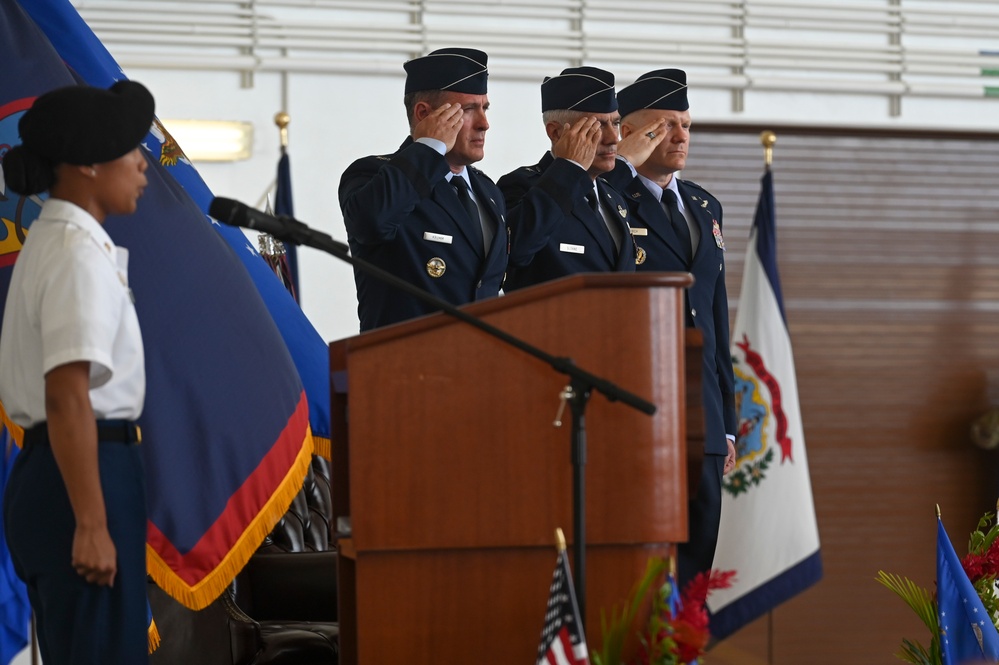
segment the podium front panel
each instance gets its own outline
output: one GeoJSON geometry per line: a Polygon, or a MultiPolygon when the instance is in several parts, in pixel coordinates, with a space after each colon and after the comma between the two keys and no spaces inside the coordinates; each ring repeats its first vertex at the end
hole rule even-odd
{"type": "MultiPolygon", "coordinates": [[[[555,558],[552,533],[559,526],[573,543],[573,468],[570,453],[571,417],[567,406],[561,428],[552,426],[568,379],[543,362],[446,315],[436,315],[359,335],[340,343],[348,372],[349,452],[335,482],[348,482],[357,625],[340,628],[357,631],[357,652],[363,663],[390,662],[382,629],[399,636],[400,620],[408,626],[404,642],[417,639],[405,662],[451,662],[443,646],[467,620],[496,622],[497,636],[528,629],[537,644],[555,558]],[[430,660],[412,659],[424,648],[429,649],[430,660]],[[474,614],[478,601],[493,607],[474,614]]],[[[600,609],[622,602],[652,554],[663,554],[687,536],[683,307],[683,290],[690,276],[648,275],[580,275],[466,307],[467,311],[553,355],[571,358],[578,366],[652,402],[658,409],[652,417],[593,392],[586,411],[587,630],[599,630],[600,609]]]]}

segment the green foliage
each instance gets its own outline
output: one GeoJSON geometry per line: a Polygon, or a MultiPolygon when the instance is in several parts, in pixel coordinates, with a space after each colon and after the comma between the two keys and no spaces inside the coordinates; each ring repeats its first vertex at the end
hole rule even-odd
{"type": "Polygon", "coordinates": [[[633,632],[634,621],[652,586],[667,571],[668,563],[664,558],[654,557],[647,562],[646,569],[642,577],[632,589],[623,607],[614,606],[611,611],[611,617],[608,622],[605,612],[601,610],[601,625],[603,640],[600,652],[590,654],[594,665],[623,665],[622,654],[627,636],[633,632]]]}
{"type": "Polygon", "coordinates": [[[989,525],[993,520],[996,514],[990,513],[985,513],[979,522],[977,530],[973,532],[970,537],[968,551],[971,553],[984,554],[989,548],[999,533],[999,520],[989,529],[989,525]]]}
{"type": "MultiPolygon", "coordinates": [[[[903,638],[902,647],[895,655],[900,659],[915,665],[940,665],[940,660],[938,656],[936,657],[920,644],[907,639],[903,638]]],[[[939,651],[934,652],[939,654],[939,651]]]]}
{"type": "Polygon", "coordinates": [[[879,571],[876,580],[899,596],[916,614],[928,628],[932,637],[929,650],[920,644],[903,638],[902,649],[895,655],[904,661],[918,665],[941,665],[939,644],[938,643],[940,632],[936,603],[929,591],[906,578],[879,571]]]}
{"type": "Polygon", "coordinates": [[[984,607],[990,616],[994,618],[999,616],[999,594],[997,594],[995,586],[996,576],[992,575],[983,577],[975,582],[974,585],[977,593],[981,599],[984,607]]]}
{"type": "Polygon", "coordinates": [[[646,648],[646,652],[651,655],[649,665],[675,665],[676,659],[674,652],[676,643],[671,634],[670,625],[665,619],[668,598],[672,591],[671,586],[669,583],[660,587],[653,602],[651,615],[646,635],[642,637],[642,641],[646,648]]]}

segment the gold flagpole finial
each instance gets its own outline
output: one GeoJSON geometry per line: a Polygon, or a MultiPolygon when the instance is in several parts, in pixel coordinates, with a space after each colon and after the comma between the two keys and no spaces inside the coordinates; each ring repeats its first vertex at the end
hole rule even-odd
{"type": "Polygon", "coordinates": [[[936,515],[939,520],[941,517],[941,511],[938,503],[935,506],[936,511],[936,515]]]}
{"type": "Polygon", "coordinates": [[[555,529],[556,546],[559,553],[566,551],[566,541],[563,533],[560,527],[555,529]]]}
{"type": "Polygon", "coordinates": [[[280,129],[280,141],[282,149],[288,148],[288,126],[290,122],[290,116],[287,112],[281,111],[274,116],[275,125],[280,129]]]}
{"type": "Polygon", "coordinates": [[[761,143],[764,147],[764,157],[765,165],[768,169],[772,164],[773,146],[777,139],[776,134],[770,130],[766,130],[761,133],[760,139],[761,143]]]}

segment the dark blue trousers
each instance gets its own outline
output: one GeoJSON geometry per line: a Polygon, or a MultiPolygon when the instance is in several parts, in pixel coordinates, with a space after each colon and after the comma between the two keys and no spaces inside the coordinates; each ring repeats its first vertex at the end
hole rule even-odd
{"type": "Polygon", "coordinates": [[[142,460],[137,446],[118,443],[100,443],[99,466],[110,534],[117,551],[117,571],[113,588],[88,583],[71,565],[75,520],[62,478],[49,445],[28,446],[16,459],[3,499],[6,536],[15,569],[27,586],[30,602],[35,615],[42,660],[47,665],[145,665],[148,661],[145,539],[146,533],[146,509],[142,460]]]}
{"type": "Polygon", "coordinates": [[[688,515],[689,523],[689,541],[678,545],[677,576],[682,590],[700,572],[706,572],[711,570],[717,542],[720,522],[722,495],[722,481],[726,455],[704,454],[700,482],[697,494],[689,499],[688,515]]]}

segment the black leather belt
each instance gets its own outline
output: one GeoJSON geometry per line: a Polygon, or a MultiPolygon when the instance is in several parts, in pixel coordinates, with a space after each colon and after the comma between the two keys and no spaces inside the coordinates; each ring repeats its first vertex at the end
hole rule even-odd
{"type": "MultiPolygon", "coordinates": [[[[126,420],[97,420],[98,442],[130,444],[140,443],[141,439],[140,429],[135,422],[126,420]]],[[[49,445],[47,422],[41,422],[30,428],[25,430],[23,440],[23,447],[39,445],[49,445]]]]}

